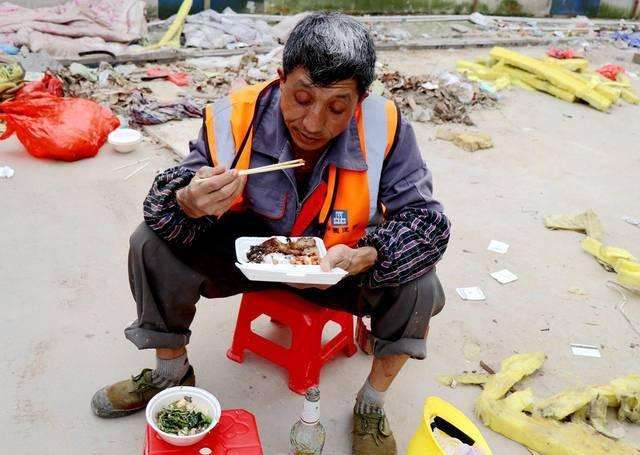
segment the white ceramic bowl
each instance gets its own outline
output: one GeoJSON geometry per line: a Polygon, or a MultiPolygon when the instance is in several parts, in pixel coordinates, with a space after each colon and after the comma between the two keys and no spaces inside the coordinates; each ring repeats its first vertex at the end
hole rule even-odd
{"type": "Polygon", "coordinates": [[[195,444],[200,441],[213,429],[220,419],[221,413],[221,407],[219,402],[214,395],[201,388],[185,386],[179,386],[166,389],[156,395],[151,399],[146,408],[146,418],[148,423],[158,434],[162,439],[171,444],[177,446],[189,446],[195,444]],[[163,432],[158,428],[156,419],[157,415],[163,408],[171,403],[180,399],[186,395],[192,396],[192,402],[211,417],[212,422],[208,428],[202,432],[195,435],[187,436],[181,436],[163,432]]]}
{"type": "Polygon", "coordinates": [[[142,140],[142,134],[137,130],[126,128],[121,128],[115,130],[108,135],[108,141],[115,149],[117,151],[121,153],[129,153],[133,151],[142,140]]]}

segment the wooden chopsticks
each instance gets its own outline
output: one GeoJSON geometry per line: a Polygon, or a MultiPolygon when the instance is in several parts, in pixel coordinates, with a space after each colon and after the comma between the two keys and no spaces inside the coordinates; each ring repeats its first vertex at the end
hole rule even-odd
{"type": "Polygon", "coordinates": [[[289,161],[260,167],[241,170],[237,173],[240,175],[249,175],[262,173],[275,171],[303,166],[306,162],[302,159],[297,159],[289,161]]]}

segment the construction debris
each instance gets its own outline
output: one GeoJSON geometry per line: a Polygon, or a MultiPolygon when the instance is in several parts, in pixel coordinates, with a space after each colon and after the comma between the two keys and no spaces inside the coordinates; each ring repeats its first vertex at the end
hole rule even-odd
{"type": "Polygon", "coordinates": [[[629,80],[624,73],[620,73],[615,81],[611,81],[601,74],[590,70],[583,59],[572,59],[562,60],[550,58],[538,59],[500,47],[494,47],[490,52],[490,58],[475,62],[462,60],[457,63],[458,70],[472,80],[481,81],[492,81],[494,90],[498,91],[513,85],[529,90],[543,91],[569,102],[581,100],[601,111],[606,111],[621,98],[632,104],[640,104],[640,97],[634,92],[629,80]]]}
{"type": "Polygon", "coordinates": [[[217,48],[224,48],[231,49],[250,46],[273,46],[277,44],[277,40],[274,31],[265,21],[249,19],[235,13],[228,7],[222,14],[210,9],[188,16],[184,27],[185,45],[188,46],[208,49],[217,48]]]}
{"type": "Polygon", "coordinates": [[[485,149],[493,147],[493,143],[491,137],[487,134],[478,132],[464,131],[455,131],[451,129],[443,128],[439,128],[436,133],[436,138],[439,139],[452,142],[457,146],[469,152],[473,152],[481,149],[485,149]]]}
{"type": "Polygon", "coordinates": [[[202,117],[203,104],[198,104],[193,100],[189,98],[181,98],[180,101],[164,103],[148,100],[141,91],[134,91],[131,95],[132,100],[131,113],[132,123],[140,125],[153,125],[163,123],[172,120],[176,120],[186,118],[193,118],[202,117]]]}
{"type": "Polygon", "coordinates": [[[513,387],[525,377],[531,375],[541,367],[546,357],[543,352],[514,355],[504,360],[499,371],[494,375],[477,377],[466,375],[440,378],[442,383],[484,384],[483,390],[476,402],[476,414],[491,429],[513,440],[542,455],[639,455],[639,451],[628,443],[605,436],[602,432],[619,438],[619,431],[608,430],[602,406],[618,408],[618,419],[636,423],[640,423],[640,376],[634,375],[617,379],[607,385],[567,391],[543,401],[537,401],[530,388],[509,393],[513,387]],[[576,414],[574,419],[566,422],[560,421],[576,414]]]}
{"type": "Polygon", "coordinates": [[[448,123],[460,123],[468,125],[474,124],[470,117],[469,112],[476,107],[492,107],[496,105],[495,100],[481,90],[479,85],[455,74],[445,72],[437,76],[404,76],[397,71],[381,73],[379,80],[385,85],[382,94],[394,100],[404,115],[413,120],[423,122],[430,121],[437,124],[448,123]]]}

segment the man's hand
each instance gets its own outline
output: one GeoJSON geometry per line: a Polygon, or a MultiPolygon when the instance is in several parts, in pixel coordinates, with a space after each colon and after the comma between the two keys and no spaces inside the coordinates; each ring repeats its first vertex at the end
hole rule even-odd
{"type": "Polygon", "coordinates": [[[199,218],[205,216],[213,216],[220,217],[228,210],[236,199],[242,192],[246,183],[246,176],[239,176],[237,170],[228,171],[222,166],[211,167],[205,166],[198,170],[189,185],[177,191],[176,198],[179,205],[185,214],[192,218],[199,218]]]}
{"type": "Polygon", "coordinates": [[[329,248],[326,255],[321,259],[320,266],[324,272],[328,272],[337,267],[347,271],[349,275],[355,275],[367,270],[374,265],[377,259],[377,251],[372,247],[363,247],[354,249],[342,244],[329,248]]]}
{"type": "MultiPolygon", "coordinates": [[[[377,259],[377,251],[372,247],[363,247],[354,249],[342,244],[332,246],[321,260],[320,265],[324,272],[330,272],[333,268],[338,267],[348,272],[349,275],[354,275],[365,271],[374,265],[377,259]]],[[[331,285],[314,285],[289,283],[289,286],[299,289],[317,288],[323,290],[328,289],[331,285]]]]}

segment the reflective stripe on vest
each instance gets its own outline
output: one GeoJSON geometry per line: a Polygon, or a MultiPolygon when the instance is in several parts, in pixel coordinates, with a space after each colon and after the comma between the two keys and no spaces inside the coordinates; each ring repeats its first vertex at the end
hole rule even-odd
{"type": "Polygon", "coordinates": [[[362,136],[364,137],[364,149],[366,158],[369,192],[369,225],[375,225],[380,217],[378,200],[380,180],[385,157],[390,150],[391,145],[388,141],[389,137],[389,130],[393,130],[391,137],[392,142],[395,134],[397,119],[393,103],[378,95],[371,94],[362,103],[361,123],[359,127],[364,129],[362,136]],[[386,107],[390,103],[393,108],[393,113],[386,107]]]}
{"type": "Polygon", "coordinates": [[[207,141],[213,165],[222,165],[229,167],[234,160],[236,152],[234,140],[231,127],[231,120],[232,108],[229,96],[225,96],[213,104],[207,104],[205,112],[205,121],[207,125],[207,141]],[[209,134],[212,130],[214,134],[209,134]]]}

